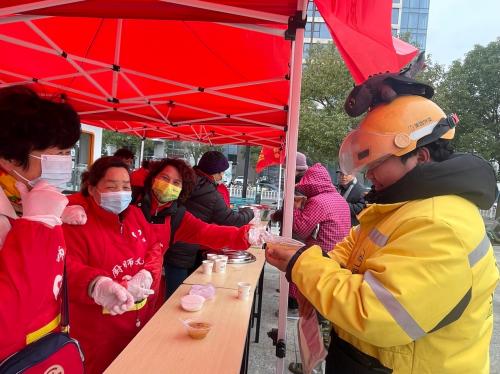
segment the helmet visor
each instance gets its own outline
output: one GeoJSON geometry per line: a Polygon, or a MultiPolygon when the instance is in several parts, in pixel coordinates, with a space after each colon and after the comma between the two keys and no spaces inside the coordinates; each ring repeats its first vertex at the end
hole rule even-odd
{"type": "MultiPolygon", "coordinates": [[[[339,162],[341,170],[345,174],[353,174],[365,170],[382,161],[401,150],[402,147],[397,147],[395,143],[396,138],[395,134],[383,134],[372,132],[363,131],[358,129],[350,132],[344,140],[340,148],[339,155],[339,162]]],[[[407,147],[409,144],[405,144],[407,147]]]]}

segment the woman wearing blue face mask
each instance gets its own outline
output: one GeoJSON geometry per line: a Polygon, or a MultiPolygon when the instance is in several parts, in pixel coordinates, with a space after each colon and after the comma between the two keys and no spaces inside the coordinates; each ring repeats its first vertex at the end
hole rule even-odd
{"type": "Polygon", "coordinates": [[[70,196],[70,204],[78,204],[84,207],[87,215],[87,223],[81,226],[63,225],[64,233],[68,248],[68,274],[71,323],[73,336],[78,339],[85,355],[85,365],[86,373],[101,373],[130,341],[153,314],[153,302],[147,297],[153,294],[161,276],[162,250],[155,238],[150,226],[139,209],[129,205],[131,201],[131,190],[129,173],[126,164],[118,157],[103,157],[92,165],[86,178],[85,186],[81,193],[70,196]]]}
{"type": "Polygon", "coordinates": [[[61,218],[68,201],[56,188],[71,177],[71,158],[69,152],[80,136],[80,125],[78,115],[69,105],[50,101],[42,98],[26,87],[13,87],[0,90],[0,294],[5,302],[0,309],[0,330],[2,334],[0,341],[0,362],[9,356],[45,335],[58,329],[61,306],[60,291],[66,247],[61,228],[61,218]]]}

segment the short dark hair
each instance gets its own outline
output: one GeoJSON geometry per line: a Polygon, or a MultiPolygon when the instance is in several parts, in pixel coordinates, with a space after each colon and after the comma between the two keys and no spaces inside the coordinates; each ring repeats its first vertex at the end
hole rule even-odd
{"type": "Polygon", "coordinates": [[[405,164],[411,156],[415,156],[420,148],[427,148],[432,161],[440,162],[449,159],[454,152],[453,147],[450,140],[446,139],[439,139],[427,144],[416,148],[412,151],[405,154],[399,157],[402,163],[405,164]]]}
{"type": "Polygon", "coordinates": [[[182,190],[180,194],[179,199],[181,202],[185,202],[189,197],[196,184],[196,175],[194,171],[184,160],[178,159],[167,158],[158,162],[153,165],[148,176],[145,181],[144,186],[144,191],[149,193],[152,188],[153,181],[160,172],[166,167],[170,165],[176,168],[181,176],[182,180],[182,190]]]}
{"type": "Polygon", "coordinates": [[[91,186],[95,187],[99,182],[105,175],[108,169],[113,167],[124,168],[128,173],[128,167],[121,158],[113,156],[106,156],[100,158],[94,162],[86,173],[82,174],[82,186],[81,191],[84,196],[89,196],[88,187],[91,186]],[[85,174],[85,181],[84,179],[85,174]]]}
{"type": "Polygon", "coordinates": [[[122,159],[133,159],[135,156],[135,154],[130,150],[126,148],[120,148],[115,152],[113,156],[118,157],[122,159]]]}
{"type": "Polygon", "coordinates": [[[0,157],[8,160],[15,161],[24,168],[28,167],[30,153],[35,150],[42,150],[53,147],[64,149],[70,148],[78,141],[81,131],[80,119],[75,110],[68,104],[49,100],[41,97],[33,90],[24,86],[13,86],[0,89],[0,157]]]}
{"type": "Polygon", "coordinates": [[[399,157],[404,164],[411,157],[417,154],[419,148],[427,148],[429,151],[431,159],[436,162],[446,161],[454,152],[452,145],[450,140],[440,138],[433,142],[419,147],[408,153],[399,157]]]}
{"type": "Polygon", "coordinates": [[[146,169],[150,168],[149,167],[150,161],[145,159],[144,159],[141,164],[141,168],[142,167],[146,169]]]}

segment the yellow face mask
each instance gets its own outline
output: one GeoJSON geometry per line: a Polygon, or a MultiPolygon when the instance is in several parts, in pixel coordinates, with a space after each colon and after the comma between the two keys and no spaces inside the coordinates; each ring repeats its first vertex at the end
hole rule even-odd
{"type": "Polygon", "coordinates": [[[182,188],[173,185],[161,179],[155,179],[152,186],[152,190],[156,197],[159,202],[163,204],[172,201],[177,200],[181,192],[182,188]]]}

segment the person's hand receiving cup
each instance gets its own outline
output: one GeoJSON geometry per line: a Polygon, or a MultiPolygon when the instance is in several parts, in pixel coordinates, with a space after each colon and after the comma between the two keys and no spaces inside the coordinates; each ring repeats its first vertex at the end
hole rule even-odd
{"type": "Polygon", "coordinates": [[[266,242],[266,260],[272,265],[284,272],[286,271],[289,262],[298,249],[293,247],[284,245],[279,243],[274,243],[266,242]]]}

